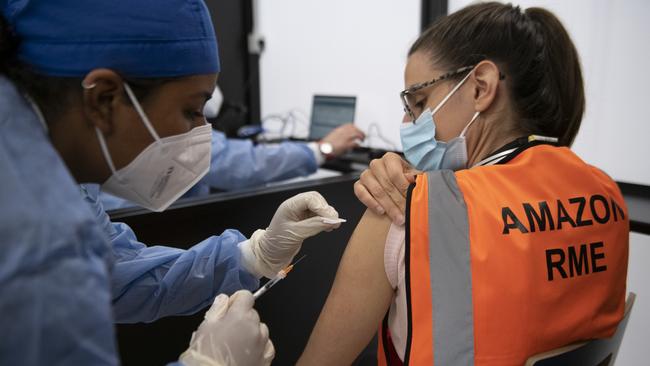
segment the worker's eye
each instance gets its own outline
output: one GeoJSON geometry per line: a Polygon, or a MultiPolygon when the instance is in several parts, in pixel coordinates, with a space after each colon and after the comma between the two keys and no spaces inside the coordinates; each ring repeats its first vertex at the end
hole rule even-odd
{"type": "Polygon", "coordinates": [[[412,110],[415,115],[419,115],[422,112],[425,105],[426,100],[424,99],[420,99],[420,100],[415,102],[412,107],[412,110]]]}
{"type": "Polygon", "coordinates": [[[193,122],[198,121],[205,121],[205,117],[202,110],[190,110],[185,112],[186,117],[193,122]]]}

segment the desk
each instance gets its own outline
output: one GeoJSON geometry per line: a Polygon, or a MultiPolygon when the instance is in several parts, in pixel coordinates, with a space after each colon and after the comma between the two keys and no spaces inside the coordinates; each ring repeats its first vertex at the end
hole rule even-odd
{"type": "Polygon", "coordinates": [[[650,235],[650,187],[629,183],[617,182],[623,194],[628,210],[630,222],[630,230],[634,232],[650,235]]]}
{"type": "MultiPolygon", "coordinates": [[[[340,216],[349,220],[337,230],[306,240],[300,253],[309,255],[292,272],[288,277],[259,299],[255,306],[263,322],[267,323],[276,349],[275,365],[293,365],[302,352],[327,296],[335,275],[340,258],[350,236],[365,209],[354,196],[353,185],[359,174],[346,174],[339,176],[259,189],[225,193],[205,197],[186,199],[173,205],[163,213],[155,213],[139,208],[128,208],[112,211],[111,218],[115,221],[123,221],[131,226],[141,241],[152,245],[156,244],[187,248],[211,235],[218,234],[228,228],[236,228],[248,237],[257,229],[266,227],[276,209],[283,200],[303,191],[318,190],[338,211],[340,216]]],[[[120,355],[124,365],[161,365],[175,360],[187,348],[191,334],[202,320],[204,311],[192,316],[165,318],[149,324],[118,325],[117,330],[120,355]]],[[[367,350],[359,364],[365,365],[376,364],[374,356],[376,345],[372,345],[367,350]]]]}

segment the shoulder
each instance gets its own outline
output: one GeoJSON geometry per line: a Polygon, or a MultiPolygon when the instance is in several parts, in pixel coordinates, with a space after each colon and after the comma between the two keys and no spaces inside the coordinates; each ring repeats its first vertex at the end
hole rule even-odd
{"type": "Polygon", "coordinates": [[[462,194],[459,185],[459,173],[456,173],[450,170],[437,170],[420,174],[416,178],[416,182],[411,195],[411,198],[424,198],[425,196],[422,192],[426,192],[426,198],[432,198],[432,199],[449,196],[458,200],[462,200],[462,194]]]}
{"type": "Polygon", "coordinates": [[[377,241],[384,242],[388,232],[391,225],[390,219],[385,215],[379,215],[367,209],[357,226],[353,235],[360,235],[368,239],[373,239],[375,244],[377,241]]]}
{"type": "Polygon", "coordinates": [[[0,125],[0,171],[2,171],[2,183],[0,187],[0,228],[6,248],[5,255],[18,251],[43,256],[54,251],[76,255],[83,251],[104,252],[106,242],[88,206],[82,199],[80,191],[63,162],[50,143],[40,123],[31,109],[27,106],[16,103],[0,125]],[[94,242],[97,246],[82,246],[81,242],[94,242]]]}

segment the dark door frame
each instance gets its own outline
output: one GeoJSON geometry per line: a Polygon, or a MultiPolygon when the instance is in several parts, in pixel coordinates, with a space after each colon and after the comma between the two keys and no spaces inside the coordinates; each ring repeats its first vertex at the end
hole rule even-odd
{"type": "Polygon", "coordinates": [[[422,0],[421,11],[421,30],[423,31],[434,21],[439,17],[448,14],[448,0],[422,0]]]}

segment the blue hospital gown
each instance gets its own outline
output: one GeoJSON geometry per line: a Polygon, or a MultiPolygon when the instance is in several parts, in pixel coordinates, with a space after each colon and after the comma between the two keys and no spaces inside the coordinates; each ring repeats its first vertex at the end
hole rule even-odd
{"type": "Polygon", "coordinates": [[[209,304],[217,293],[234,291],[241,288],[252,290],[258,286],[258,280],[241,268],[237,243],[246,239],[238,232],[231,230],[207,239],[188,250],[157,246],[148,247],[138,241],[128,225],[110,222],[88,189],[81,194],[78,186],[49,140],[43,127],[29,104],[6,78],[0,76],[0,322],[3,332],[0,342],[0,365],[115,365],[119,363],[115,341],[114,322],[142,322],[173,314],[190,314],[209,304]]]}

